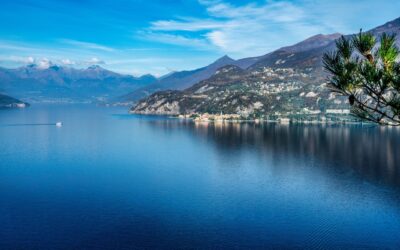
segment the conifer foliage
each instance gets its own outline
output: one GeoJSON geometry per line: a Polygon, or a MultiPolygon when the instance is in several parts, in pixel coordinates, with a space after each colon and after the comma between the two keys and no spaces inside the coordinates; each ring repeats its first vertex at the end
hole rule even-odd
{"type": "Polygon", "coordinates": [[[400,65],[398,61],[400,53],[399,49],[396,45],[396,35],[383,33],[377,39],[370,33],[365,33],[360,30],[359,34],[352,37],[345,37],[343,36],[336,41],[336,51],[323,54],[323,61],[325,69],[330,73],[329,78],[329,85],[332,91],[347,96],[351,107],[352,113],[362,119],[384,125],[391,125],[400,126],[400,65]]]}

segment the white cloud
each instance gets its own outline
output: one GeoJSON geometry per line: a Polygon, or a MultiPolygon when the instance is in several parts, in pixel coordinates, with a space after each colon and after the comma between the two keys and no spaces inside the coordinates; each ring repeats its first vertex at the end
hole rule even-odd
{"type": "Polygon", "coordinates": [[[61,64],[69,66],[72,65],[76,65],[76,62],[69,59],[62,59],[61,62],[61,64]]]}
{"type": "Polygon", "coordinates": [[[43,58],[39,60],[36,60],[36,64],[38,68],[42,69],[46,69],[53,65],[53,63],[47,58],[43,58]]]}
{"type": "Polygon", "coordinates": [[[30,56],[31,57],[27,57],[25,61],[25,63],[31,64],[35,62],[35,59],[34,58],[30,56]]]}
{"type": "Polygon", "coordinates": [[[31,64],[35,64],[38,68],[45,69],[49,68],[50,66],[54,65],[52,61],[47,58],[43,58],[39,59],[31,56],[26,57],[14,56],[8,56],[10,57],[6,57],[0,58],[1,61],[4,62],[15,63],[24,65],[31,64]]]}
{"type": "Polygon", "coordinates": [[[210,32],[207,35],[208,39],[214,44],[219,47],[223,49],[228,49],[227,39],[225,33],[221,31],[217,30],[210,32]]]}
{"type": "Polygon", "coordinates": [[[105,61],[98,59],[100,58],[94,57],[90,59],[85,61],[86,64],[92,65],[97,64],[97,65],[100,64],[105,64],[105,61]]]}

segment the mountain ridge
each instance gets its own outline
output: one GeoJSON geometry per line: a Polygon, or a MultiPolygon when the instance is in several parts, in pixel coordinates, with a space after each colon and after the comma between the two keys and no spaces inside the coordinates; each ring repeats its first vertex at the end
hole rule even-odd
{"type": "Polygon", "coordinates": [[[9,69],[0,67],[0,78],[1,82],[0,87],[4,92],[30,99],[40,100],[47,99],[60,99],[83,100],[94,100],[104,98],[111,96],[118,96],[151,83],[158,79],[151,75],[145,75],[137,77],[121,74],[106,69],[96,64],[84,69],[54,65],[44,68],[34,64],[29,65],[20,67],[13,69],[9,69]]]}
{"type": "Polygon", "coordinates": [[[120,97],[119,100],[126,101],[135,101],[157,91],[170,89],[174,89],[181,90],[191,86],[192,85],[211,76],[217,69],[228,64],[231,64],[236,62],[235,60],[226,55],[224,55],[216,60],[212,63],[204,67],[199,68],[192,70],[188,70],[180,71],[172,73],[165,77],[161,77],[158,81],[148,86],[138,89],[133,92],[126,95],[120,97]]]}
{"type": "MultiPolygon", "coordinates": [[[[226,55],[218,59],[213,63],[207,66],[190,71],[184,71],[176,72],[177,75],[181,72],[188,72],[190,77],[190,72],[196,73],[197,71],[201,71],[206,68],[210,67],[218,61],[221,67],[231,64],[246,69],[255,65],[261,61],[267,60],[276,52],[284,51],[288,53],[293,52],[301,52],[326,46],[333,42],[336,39],[340,37],[341,33],[334,33],[325,35],[321,34],[315,35],[293,45],[280,48],[272,52],[260,56],[243,58],[235,60],[226,55]]],[[[201,77],[194,78],[189,80],[185,79],[174,83],[168,78],[164,79],[161,83],[156,83],[152,86],[148,86],[123,96],[120,100],[134,102],[154,92],[162,90],[182,90],[187,87],[200,81],[206,79],[212,75],[212,71],[216,72],[217,68],[213,67],[214,69],[209,71],[201,77]],[[187,80],[182,84],[183,80],[187,80]]]]}

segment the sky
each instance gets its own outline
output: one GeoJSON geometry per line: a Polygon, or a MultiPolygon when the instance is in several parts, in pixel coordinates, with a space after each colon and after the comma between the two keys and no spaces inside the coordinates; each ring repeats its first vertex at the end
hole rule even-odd
{"type": "Polygon", "coordinates": [[[295,0],[291,1],[265,0],[130,0],[0,0],[0,66],[12,68],[34,63],[44,68],[52,64],[82,68],[95,64],[120,73],[138,75],[149,73],[159,76],[173,71],[195,69],[209,64],[222,56],[227,55],[235,59],[262,55],[284,46],[291,45],[314,35],[336,33],[349,34],[357,32],[361,28],[367,30],[383,24],[400,16],[400,1],[388,0],[352,0],[295,0]]]}

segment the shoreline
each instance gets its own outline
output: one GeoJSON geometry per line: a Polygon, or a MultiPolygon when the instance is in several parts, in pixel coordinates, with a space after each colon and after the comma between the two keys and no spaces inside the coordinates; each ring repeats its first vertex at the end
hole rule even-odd
{"type": "MultiPolygon", "coordinates": [[[[249,123],[260,124],[273,123],[283,125],[291,125],[295,124],[312,125],[376,125],[374,124],[369,122],[341,121],[296,121],[282,122],[278,120],[274,120],[252,119],[248,119],[226,120],[198,120],[191,118],[180,118],[176,116],[170,116],[170,118],[175,119],[186,120],[191,121],[197,123],[212,123],[216,124],[233,123],[249,123]]],[[[391,126],[389,125],[385,127],[394,127],[396,126],[391,126]]]]}
{"type": "MultiPolygon", "coordinates": [[[[270,123],[275,123],[283,125],[298,124],[323,125],[368,125],[370,126],[375,124],[369,122],[363,121],[350,120],[348,116],[335,116],[336,119],[331,119],[331,117],[322,116],[317,119],[313,120],[301,119],[297,119],[289,118],[285,116],[277,117],[275,119],[267,118],[269,119],[261,118],[245,118],[237,114],[222,114],[218,115],[205,113],[203,114],[189,114],[185,115],[179,114],[171,114],[149,113],[135,112],[129,111],[129,114],[140,115],[165,116],[174,119],[184,120],[191,121],[197,123],[213,123],[217,124],[232,123],[253,123],[257,124],[270,123]]],[[[394,127],[396,126],[387,125],[384,127],[394,127]]]]}

